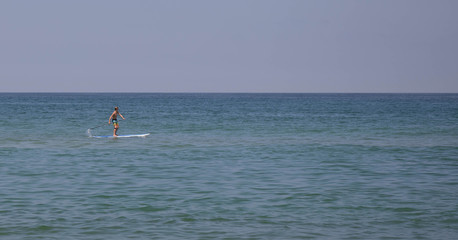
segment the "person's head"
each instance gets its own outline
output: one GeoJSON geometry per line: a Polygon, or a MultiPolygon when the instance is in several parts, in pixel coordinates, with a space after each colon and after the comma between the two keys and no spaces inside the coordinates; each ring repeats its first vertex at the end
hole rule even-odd
{"type": "Polygon", "coordinates": [[[115,107],[115,111],[118,111],[118,107],[115,107]]]}

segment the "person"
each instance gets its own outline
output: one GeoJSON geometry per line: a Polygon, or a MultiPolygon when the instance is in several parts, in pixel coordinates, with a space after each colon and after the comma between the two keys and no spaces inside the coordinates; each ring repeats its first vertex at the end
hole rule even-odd
{"type": "Polygon", "coordinates": [[[119,114],[118,106],[117,108],[116,106],[114,111],[110,116],[110,117],[108,121],[108,124],[111,124],[112,121],[114,127],[113,134],[114,137],[118,136],[117,133],[117,132],[119,128],[119,124],[117,118],[118,114],[124,121],[125,119],[120,112],[119,114]]]}

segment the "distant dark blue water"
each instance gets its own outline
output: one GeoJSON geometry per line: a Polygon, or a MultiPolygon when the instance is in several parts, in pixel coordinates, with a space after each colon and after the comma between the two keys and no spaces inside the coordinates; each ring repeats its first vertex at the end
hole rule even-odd
{"type": "Polygon", "coordinates": [[[0,239],[456,239],[458,230],[458,94],[114,94],[0,93],[0,239]],[[96,139],[86,136],[87,129],[95,127],[91,134],[106,135],[112,134],[112,126],[106,124],[115,105],[127,120],[120,122],[120,134],[152,133],[146,138],[96,139]]]}

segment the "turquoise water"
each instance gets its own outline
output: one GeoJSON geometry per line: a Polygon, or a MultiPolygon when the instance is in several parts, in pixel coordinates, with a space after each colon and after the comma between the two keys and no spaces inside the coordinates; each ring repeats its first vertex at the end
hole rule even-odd
{"type": "Polygon", "coordinates": [[[1,93],[0,101],[0,239],[455,239],[458,233],[458,94],[46,94],[15,94],[1,93]],[[120,122],[119,134],[152,133],[146,138],[101,139],[87,137],[87,129],[94,127],[91,134],[106,135],[112,134],[112,127],[106,124],[115,105],[127,120],[120,122]]]}

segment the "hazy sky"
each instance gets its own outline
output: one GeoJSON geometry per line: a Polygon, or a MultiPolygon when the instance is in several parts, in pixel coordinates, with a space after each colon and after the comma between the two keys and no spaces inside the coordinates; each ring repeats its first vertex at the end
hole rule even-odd
{"type": "Polygon", "coordinates": [[[458,92],[458,0],[452,0],[334,0],[225,0],[176,0],[136,0],[130,1],[102,0],[70,1],[54,0],[28,1],[2,0],[0,6],[0,92],[221,92],[458,92]]]}

